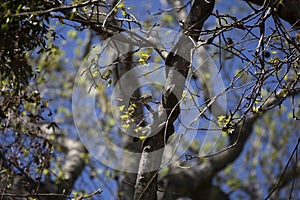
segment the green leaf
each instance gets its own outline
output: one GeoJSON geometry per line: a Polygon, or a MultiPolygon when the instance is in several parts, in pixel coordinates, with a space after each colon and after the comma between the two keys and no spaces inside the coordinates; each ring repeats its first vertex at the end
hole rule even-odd
{"type": "Polygon", "coordinates": [[[173,15],[167,14],[166,14],[162,16],[161,21],[164,23],[170,23],[174,21],[174,19],[173,15]]]}
{"type": "Polygon", "coordinates": [[[129,129],[130,128],[130,124],[124,124],[121,126],[125,129],[129,129]]]}
{"type": "Polygon", "coordinates": [[[77,31],[73,30],[69,30],[67,34],[68,37],[75,38],[77,37],[77,31]]]}
{"type": "Polygon", "coordinates": [[[125,105],[121,105],[120,107],[119,105],[119,110],[122,111],[124,111],[125,107],[125,105]]]}
{"type": "Polygon", "coordinates": [[[142,142],[143,141],[146,139],[146,136],[139,136],[139,138],[142,142]]]}
{"type": "Polygon", "coordinates": [[[129,118],[129,115],[122,115],[119,117],[123,120],[125,120],[129,118]]]}
{"type": "Polygon", "coordinates": [[[120,3],[117,7],[118,9],[125,10],[126,8],[124,2],[120,3]]]}

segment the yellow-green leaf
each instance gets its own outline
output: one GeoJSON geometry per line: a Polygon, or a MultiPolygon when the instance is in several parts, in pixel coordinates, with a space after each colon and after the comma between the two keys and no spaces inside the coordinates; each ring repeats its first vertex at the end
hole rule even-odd
{"type": "Polygon", "coordinates": [[[142,141],[144,141],[146,138],[146,136],[141,136],[138,138],[142,141]]]}
{"type": "Polygon", "coordinates": [[[119,105],[119,110],[122,111],[124,111],[125,107],[125,105],[121,105],[120,107],[119,105]]]}

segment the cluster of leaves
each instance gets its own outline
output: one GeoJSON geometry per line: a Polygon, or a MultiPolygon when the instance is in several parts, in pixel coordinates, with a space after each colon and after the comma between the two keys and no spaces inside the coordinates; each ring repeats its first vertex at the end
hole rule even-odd
{"type": "Polygon", "coordinates": [[[120,106],[119,108],[121,112],[123,112],[121,116],[120,117],[123,121],[123,127],[124,129],[128,129],[130,126],[130,124],[135,122],[136,121],[132,118],[131,117],[133,116],[136,106],[136,104],[130,104],[130,105],[126,111],[125,109],[125,105],[120,106]]]}
{"type": "MultiPolygon", "coordinates": [[[[30,52],[36,52],[33,54],[41,55],[44,50],[52,51],[48,48],[47,43],[48,36],[55,38],[55,32],[49,34],[49,13],[39,14],[40,10],[45,10],[47,6],[45,1],[23,1],[7,1],[1,2],[0,7],[0,69],[1,67],[0,76],[0,89],[1,93],[0,104],[0,117],[2,126],[0,127],[5,129],[10,122],[8,116],[15,115],[12,117],[28,117],[29,121],[38,118],[42,120],[41,114],[36,112],[39,108],[43,109],[47,107],[36,88],[37,87],[30,87],[30,83],[35,81],[39,73],[39,69],[35,69],[29,59],[32,56],[30,52]]],[[[30,132],[29,130],[16,124],[15,125],[20,133],[23,131],[30,132]]]]}
{"type": "Polygon", "coordinates": [[[149,65],[148,64],[148,61],[151,57],[152,56],[147,53],[141,52],[140,55],[140,57],[138,61],[139,61],[139,63],[144,65],[145,66],[149,65]]]}
{"type": "Polygon", "coordinates": [[[53,53],[53,48],[49,48],[48,37],[56,38],[55,32],[49,32],[49,13],[38,13],[42,10],[47,10],[46,1],[42,0],[38,1],[30,0],[11,1],[5,0],[0,2],[0,95],[0,129],[1,133],[0,138],[0,154],[2,162],[1,167],[2,170],[0,174],[2,182],[7,184],[1,186],[2,189],[10,187],[10,183],[15,180],[6,180],[10,177],[13,178],[15,172],[26,176],[37,182],[43,179],[43,171],[50,166],[50,160],[53,156],[52,141],[39,136],[40,131],[45,116],[51,118],[52,113],[48,106],[48,100],[40,97],[42,96],[33,83],[38,80],[39,71],[42,67],[38,66],[40,69],[35,69],[34,65],[30,59],[33,55],[37,57],[44,55],[53,53]]]}
{"type": "Polygon", "coordinates": [[[122,16],[126,16],[127,14],[127,10],[126,12],[127,9],[124,3],[125,2],[121,2],[121,3],[117,5],[114,9],[114,13],[117,13],[119,9],[120,11],[121,9],[122,16]]]}
{"type": "Polygon", "coordinates": [[[0,55],[0,66],[1,70],[0,75],[1,81],[1,87],[8,86],[14,88],[14,92],[18,92],[21,85],[26,85],[28,81],[34,74],[32,67],[28,64],[27,59],[26,51],[30,51],[38,47],[46,48],[46,39],[45,35],[48,31],[48,26],[47,26],[49,14],[36,14],[35,11],[45,9],[46,6],[44,1],[25,0],[17,1],[19,2],[6,0],[0,4],[0,55]]]}
{"type": "Polygon", "coordinates": [[[147,139],[146,138],[145,134],[146,135],[151,131],[151,127],[149,126],[144,126],[146,127],[140,126],[138,125],[140,124],[136,124],[136,121],[134,117],[134,113],[136,108],[136,104],[132,102],[126,110],[125,105],[121,105],[119,108],[119,109],[121,112],[122,113],[120,117],[122,121],[122,128],[126,130],[132,129],[135,134],[138,134],[138,138],[141,140],[147,139]]]}

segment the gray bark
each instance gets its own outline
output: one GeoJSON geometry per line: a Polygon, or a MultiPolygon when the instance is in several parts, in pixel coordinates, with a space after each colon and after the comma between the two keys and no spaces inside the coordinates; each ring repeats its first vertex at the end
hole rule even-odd
{"type": "Polygon", "coordinates": [[[157,176],[162,157],[164,146],[170,135],[172,135],[174,131],[173,123],[177,118],[180,112],[179,103],[185,84],[185,79],[187,75],[190,63],[190,57],[193,46],[193,41],[191,40],[197,41],[199,34],[204,22],[212,12],[214,5],[214,0],[209,3],[202,1],[195,1],[187,18],[184,23],[183,30],[185,35],[182,36],[172,49],[165,61],[166,65],[170,67],[166,74],[167,78],[165,89],[163,95],[162,101],[158,109],[158,117],[156,122],[154,123],[156,127],[162,122],[161,119],[163,119],[166,111],[167,119],[165,122],[164,128],[153,136],[146,139],[143,144],[143,150],[141,158],[135,190],[134,199],[146,199],[153,200],[157,199],[157,176]],[[177,76],[179,72],[181,76],[177,76]]]}

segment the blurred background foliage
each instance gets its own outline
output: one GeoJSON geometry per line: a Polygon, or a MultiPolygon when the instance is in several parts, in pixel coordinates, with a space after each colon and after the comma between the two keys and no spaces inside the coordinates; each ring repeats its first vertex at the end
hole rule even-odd
{"type": "MultiPolygon", "coordinates": [[[[9,181],[15,172],[24,174],[36,181],[43,181],[49,179],[59,181],[62,174],[62,167],[65,157],[62,145],[58,144],[54,145],[56,135],[45,138],[40,135],[40,124],[51,124],[50,129],[59,129],[58,134],[62,134],[73,139],[78,139],[72,116],[71,99],[73,84],[77,71],[90,48],[101,39],[93,30],[81,30],[78,22],[70,23],[53,17],[50,12],[38,12],[49,9],[49,1],[22,0],[12,1],[5,0],[0,2],[0,93],[0,117],[1,121],[0,152],[10,166],[1,166],[0,176],[3,180],[7,178],[6,186],[13,183],[9,181]],[[30,129],[23,122],[31,122],[39,125],[30,129]]],[[[216,176],[214,180],[215,184],[221,185],[224,190],[238,199],[250,198],[255,199],[266,195],[271,187],[277,184],[277,180],[289,159],[294,147],[299,139],[299,122],[295,120],[299,113],[299,98],[295,97],[294,102],[287,101],[274,110],[266,113],[255,125],[253,129],[254,133],[249,140],[242,155],[238,160],[216,176]],[[260,194],[253,197],[249,194],[260,194]]],[[[119,174],[113,170],[101,164],[89,155],[82,155],[87,165],[79,178],[72,194],[74,197],[92,192],[101,187],[105,190],[103,198],[116,198],[119,174]]],[[[243,85],[256,79],[250,74],[255,70],[243,70],[243,64],[240,60],[237,65],[233,64],[238,60],[235,56],[236,50],[233,45],[239,46],[239,39],[235,39],[239,32],[228,32],[227,39],[219,41],[224,49],[234,50],[222,53],[223,61],[218,67],[224,66],[220,72],[228,84],[233,76],[242,72],[240,79],[234,83],[243,85]]],[[[285,56],[271,49],[268,53],[268,61],[267,66],[274,71],[270,79],[271,85],[266,85],[260,90],[262,99],[271,94],[274,88],[274,74],[278,75],[280,80],[287,81],[285,77],[289,69],[283,70],[279,69],[275,62],[285,56]]],[[[179,28],[173,12],[167,12],[163,15],[159,12],[151,17],[145,17],[142,25],[146,26],[160,24],[165,27],[179,28]]],[[[106,80],[101,81],[97,90],[99,108],[107,108],[110,98],[106,80]]],[[[116,132],[111,110],[105,110],[108,115],[101,124],[107,132],[116,132]]],[[[230,13],[233,14],[238,11],[247,12],[246,5],[234,6],[225,4],[231,9],[230,13]]],[[[228,99],[232,108],[240,99],[233,89],[228,99]]],[[[278,194],[278,199],[287,197],[290,193],[291,187],[287,187],[278,194]]],[[[220,149],[227,145],[226,139],[229,136],[225,134],[216,148],[220,149]]],[[[201,142],[196,141],[191,148],[191,152],[199,150],[201,142]]],[[[289,71],[292,78],[300,75],[296,68],[289,71]]],[[[293,189],[298,192],[300,188],[299,178],[295,177],[296,183],[293,189]]],[[[283,39],[276,44],[276,37],[272,46],[285,46],[283,39]]],[[[148,52],[156,62],[161,62],[153,52],[148,52]]],[[[138,13],[141,8],[131,6],[131,12],[138,13]]],[[[299,160],[294,158],[292,163],[295,167],[299,167],[299,160]]],[[[207,26],[215,24],[215,20],[210,19],[207,26]]],[[[259,104],[258,100],[250,99],[255,103],[259,104]]],[[[221,0],[216,7],[223,5],[221,0]]],[[[165,177],[166,169],[161,175],[165,177]]],[[[294,193],[296,199],[300,195],[294,193]]],[[[210,47],[213,51],[218,48],[210,47]]]]}

